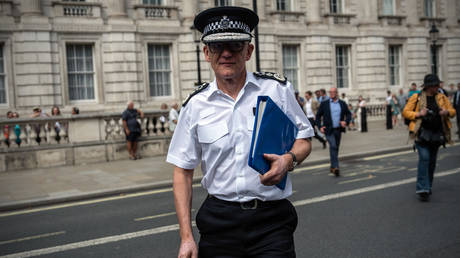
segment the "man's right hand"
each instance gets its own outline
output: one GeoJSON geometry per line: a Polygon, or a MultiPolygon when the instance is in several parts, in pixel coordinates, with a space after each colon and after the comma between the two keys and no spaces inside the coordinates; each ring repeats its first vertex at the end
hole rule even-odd
{"type": "Polygon", "coordinates": [[[198,256],[198,249],[196,244],[194,240],[192,238],[191,240],[187,240],[181,241],[180,249],[179,251],[178,258],[197,258],[198,256]]]}
{"type": "Polygon", "coordinates": [[[325,131],[325,127],[324,126],[320,128],[321,133],[323,133],[324,135],[325,131]]]}
{"type": "Polygon", "coordinates": [[[128,129],[126,129],[125,132],[128,137],[130,133],[130,130],[128,129]]]}
{"type": "Polygon", "coordinates": [[[426,116],[428,110],[426,109],[428,108],[424,108],[421,110],[420,111],[418,114],[418,117],[422,117],[426,116]]]}

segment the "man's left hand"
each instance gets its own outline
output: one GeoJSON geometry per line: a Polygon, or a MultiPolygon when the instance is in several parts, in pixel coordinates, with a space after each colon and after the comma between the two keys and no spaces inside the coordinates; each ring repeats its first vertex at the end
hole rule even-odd
{"type": "Polygon", "coordinates": [[[340,121],[340,123],[341,127],[346,128],[347,125],[345,121],[340,121]]]}
{"type": "Polygon", "coordinates": [[[274,185],[280,182],[286,174],[288,170],[289,166],[292,161],[292,157],[291,156],[287,154],[283,155],[269,154],[264,154],[264,158],[268,161],[270,162],[270,170],[265,173],[264,175],[260,175],[261,181],[262,184],[268,186],[274,185]]]}

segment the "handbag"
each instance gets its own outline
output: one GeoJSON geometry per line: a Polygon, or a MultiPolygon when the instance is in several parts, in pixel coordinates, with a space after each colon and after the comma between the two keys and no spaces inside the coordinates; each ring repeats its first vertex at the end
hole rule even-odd
{"type": "Polygon", "coordinates": [[[444,145],[445,143],[445,138],[442,132],[441,131],[437,131],[435,132],[431,130],[421,127],[420,128],[418,134],[417,141],[421,143],[427,144],[444,145]]]}

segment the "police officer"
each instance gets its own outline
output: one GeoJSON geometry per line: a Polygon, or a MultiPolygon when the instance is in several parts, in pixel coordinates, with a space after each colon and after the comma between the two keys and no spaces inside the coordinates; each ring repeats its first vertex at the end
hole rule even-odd
{"type": "Polygon", "coordinates": [[[202,39],[205,58],[211,65],[216,77],[213,82],[203,85],[184,102],[167,156],[167,162],[175,164],[173,181],[176,210],[180,227],[181,242],[178,257],[210,257],[295,257],[293,233],[297,225],[297,217],[295,209],[287,199],[292,193],[292,184],[289,176],[285,189],[281,190],[275,186],[285,175],[308,156],[311,150],[311,143],[307,138],[314,136],[314,131],[296,100],[290,83],[283,77],[270,73],[250,73],[246,71],[246,61],[250,60],[254,47],[250,42],[252,37],[251,32],[258,22],[258,16],[249,9],[237,7],[218,7],[203,11],[195,17],[194,26],[203,33],[202,39]],[[254,121],[254,109],[259,95],[269,95],[297,126],[299,131],[291,151],[283,155],[265,154],[265,158],[271,163],[270,170],[262,176],[247,165],[254,121]],[[203,174],[202,185],[208,192],[208,196],[203,203],[196,216],[196,223],[200,233],[199,249],[193,239],[191,217],[192,185],[193,171],[200,163],[203,174]]]}

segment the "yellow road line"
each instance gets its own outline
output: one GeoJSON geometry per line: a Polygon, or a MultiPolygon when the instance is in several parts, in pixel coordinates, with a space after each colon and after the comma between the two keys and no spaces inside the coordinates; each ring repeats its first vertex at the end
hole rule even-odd
{"type": "Polygon", "coordinates": [[[67,232],[63,231],[58,231],[60,232],[56,232],[43,234],[32,236],[16,239],[11,240],[3,241],[0,242],[0,245],[2,245],[19,242],[30,240],[31,240],[48,237],[65,234],[67,232]]]}
{"type": "Polygon", "coordinates": [[[343,184],[356,182],[361,181],[369,180],[375,178],[375,176],[371,175],[369,175],[369,176],[361,178],[360,178],[349,180],[339,182],[338,184],[343,184]]]}
{"type": "MultiPolygon", "coordinates": [[[[171,187],[167,188],[136,193],[127,194],[116,196],[102,198],[90,200],[73,202],[48,206],[44,207],[34,208],[23,210],[8,212],[0,213],[0,217],[5,217],[9,216],[26,214],[44,211],[63,208],[77,206],[85,205],[103,202],[116,200],[136,197],[156,194],[173,191],[173,188],[171,187]]],[[[201,184],[194,184],[193,187],[197,187],[201,184]]]]}

